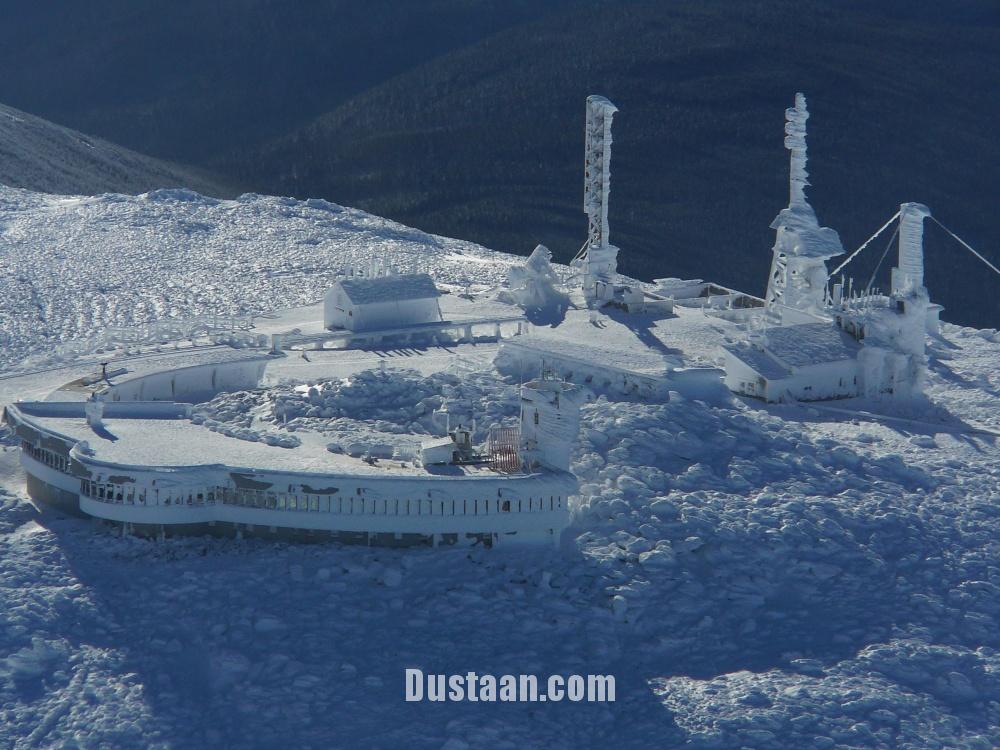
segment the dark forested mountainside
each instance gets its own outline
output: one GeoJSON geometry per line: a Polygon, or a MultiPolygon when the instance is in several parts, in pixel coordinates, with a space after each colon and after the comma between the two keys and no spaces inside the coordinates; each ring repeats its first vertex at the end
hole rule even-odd
{"type": "Polygon", "coordinates": [[[384,81],[436,57],[569,4],[585,7],[588,3],[569,0],[307,0],[298,3],[267,0],[94,0],[82,3],[71,0],[0,0],[0,101],[51,120],[152,155],[188,162],[206,161],[222,151],[279,135],[384,81]]]}
{"type": "Polygon", "coordinates": [[[0,184],[39,192],[90,195],[110,192],[134,194],[161,188],[186,188],[210,196],[230,196],[238,193],[235,187],[202,170],[175,164],[143,155],[117,145],[50,122],[0,103],[0,184]]]}
{"type": "MultiPolygon", "coordinates": [[[[783,148],[783,112],[799,89],[807,94],[812,115],[809,125],[811,196],[822,222],[839,230],[848,249],[858,247],[903,201],[918,200],[994,260],[1000,259],[1000,231],[992,212],[1000,186],[1000,146],[992,125],[1000,111],[1000,17],[973,3],[943,18],[928,10],[776,0],[768,3],[689,2],[639,3],[551,15],[536,23],[504,32],[389,81],[266,147],[228,158],[226,170],[286,194],[322,196],[361,207],[434,232],[469,238],[498,249],[525,253],[542,241],[563,261],[578,249],[586,233],[581,199],[584,100],[588,93],[604,93],[621,108],[614,125],[611,212],[612,239],[622,248],[621,270],[641,278],[671,275],[704,277],[751,291],[764,291],[772,239],[768,224],[787,200],[787,153],[783,148]]],[[[931,295],[947,307],[946,319],[984,326],[1000,326],[1000,280],[934,226],[926,234],[931,295]]],[[[883,248],[874,247],[849,268],[866,283],[883,248]]],[[[884,264],[876,281],[887,277],[889,263],[884,264]]]]}

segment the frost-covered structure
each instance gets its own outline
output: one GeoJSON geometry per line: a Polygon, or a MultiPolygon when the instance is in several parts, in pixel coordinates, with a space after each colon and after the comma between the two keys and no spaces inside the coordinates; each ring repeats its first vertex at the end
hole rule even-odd
{"type": "Polygon", "coordinates": [[[825,307],[828,276],[826,260],[844,253],[837,231],[819,225],[816,215],[805,195],[805,189],[808,184],[806,130],[806,123],[809,116],[804,95],[797,92],[794,107],[786,110],[785,145],[790,153],[789,206],[781,211],[771,225],[776,232],[771,269],[765,298],[772,320],[785,324],[809,321],[808,313],[822,313],[825,307]]]}
{"type": "Polygon", "coordinates": [[[817,400],[858,395],[857,373],[860,345],[849,336],[827,321],[774,327],[752,336],[746,342],[724,345],[726,385],[734,392],[772,402],[788,400],[817,400]]]}
{"type": "Polygon", "coordinates": [[[897,266],[891,270],[891,289],[889,295],[865,294],[855,297],[843,295],[842,289],[836,288],[834,295],[834,313],[836,325],[864,344],[859,360],[863,395],[872,396],[887,393],[903,398],[921,394],[926,368],[925,344],[930,303],[923,276],[923,221],[931,213],[926,206],[916,203],[905,203],[900,206],[897,266]]]}
{"type": "Polygon", "coordinates": [[[923,282],[923,258],[922,225],[930,210],[921,204],[911,203],[901,205],[897,265],[892,270],[890,295],[873,293],[845,294],[842,283],[834,286],[832,300],[833,323],[819,322],[774,327],[749,337],[748,341],[724,346],[726,385],[735,392],[769,401],[796,400],[815,400],[858,396],[905,399],[921,395],[926,367],[925,343],[930,303],[923,282]]]}
{"type": "Polygon", "coordinates": [[[368,277],[351,277],[337,280],[324,296],[324,327],[329,328],[340,328],[356,332],[398,328],[411,325],[441,322],[442,318],[439,303],[440,292],[431,277],[425,273],[368,277]]]}
{"type": "Polygon", "coordinates": [[[544,377],[524,384],[521,393],[521,446],[523,467],[528,470],[542,467],[558,471],[568,471],[571,457],[579,429],[581,405],[585,399],[583,391],[580,387],[552,377],[544,377]]]}
{"type": "Polygon", "coordinates": [[[608,209],[610,189],[610,168],[612,137],[611,130],[613,116],[619,110],[604,96],[591,95],[587,99],[586,110],[584,194],[584,210],[588,217],[588,236],[582,263],[584,297],[590,306],[599,306],[614,299],[614,285],[617,278],[617,262],[618,248],[610,244],[609,237],[608,209]]]}
{"type": "Polygon", "coordinates": [[[552,254],[544,245],[538,245],[523,265],[513,265],[508,272],[508,290],[504,296],[504,301],[510,301],[530,313],[542,314],[564,308],[568,305],[568,296],[559,288],[560,282],[551,264],[552,254]]]}
{"type": "MultiPolygon", "coordinates": [[[[322,539],[387,546],[473,544],[554,543],[569,521],[569,498],[578,490],[577,480],[569,470],[569,459],[579,427],[577,387],[548,379],[524,385],[521,426],[496,430],[500,438],[509,433],[513,440],[497,440],[482,449],[472,444],[472,430],[459,426],[446,440],[424,447],[423,464],[389,449],[386,453],[346,454],[305,431],[273,440],[249,429],[230,429],[197,417],[186,399],[203,394],[200,382],[185,392],[179,371],[167,370],[143,376],[155,380],[167,376],[174,385],[169,401],[132,400],[145,389],[133,379],[122,390],[98,384],[103,400],[70,400],[84,385],[58,390],[51,401],[14,403],[4,410],[4,420],[19,440],[28,493],[35,499],[70,512],[116,522],[124,532],[158,536],[184,533],[322,539]]],[[[239,360],[214,365],[222,380],[226,369],[244,367],[239,360]]]]}

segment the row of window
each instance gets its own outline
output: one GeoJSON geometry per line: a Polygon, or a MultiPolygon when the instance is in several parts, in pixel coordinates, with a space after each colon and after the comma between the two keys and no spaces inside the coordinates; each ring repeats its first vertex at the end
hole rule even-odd
{"type": "Polygon", "coordinates": [[[62,473],[69,473],[69,461],[68,457],[53,452],[48,450],[36,447],[32,444],[26,441],[22,441],[21,449],[33,459],[62,473]]]}
{"type": "MultiPolygon", "coordinates": [[[[563,509],[563,498],[559,496],[517,499],[459,500],[391,499],[322,495],[303,495],[260,490],[211,487],[201,492],[180,492],[170,489],[149,488],[129,483],[123,484],[82,480],[81,493],[88,498],[114,504],[184,505],[193,506],[223,504],[272,510],[345,514],[390,515],[432,515],[436,516],[481,515],[516,512],[537,512],[563,509]]],[[[69,461],[67,457],[23,441],[22,450],[34,459],[62,473],[69,473],[69,461]]]]}
{"type": "Polygon", "coordinates": [[[456,500],[404,499],[384,499],[347,496],[305,495],[248,489],[236,489],[213,487],[201,492],[177,493],[169,489],[149,488],[132,484],[101,483],[84,480],[81,489],[83,496],[103,502],[118,504],[163,505],[181,505],[196,506],[222,504],[271,510],[366,515],[432,515],[436,516],[481,515],[515,512],[536,512],[564,508],[562,496],[556,496],[522,499],[456,500]]]}

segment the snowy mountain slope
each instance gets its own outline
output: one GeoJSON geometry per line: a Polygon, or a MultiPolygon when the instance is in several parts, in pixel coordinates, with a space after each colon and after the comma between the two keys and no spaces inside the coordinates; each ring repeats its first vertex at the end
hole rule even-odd
{"type": "Polygon", "coordinates": [[[153,189],[182,187],[213,195],[229,195],[236,191],[197,169],[184,167],[143,155],[100,139],[91,137],[13,108],[0,104],[0,184],[51,193],[90,194],[113,192],[133,194],[153,189]]]}
{"type": "MultiPolygon", "coordinates": [[[[97,524],[38,513],[25,501],[14,449],[0,452],[0,732],[9,745],[98,747],[649,748],[992,748],[1000,737],[1000,450],[996,435],[963,427],[962,422],[1000,432],[1000,339],[996,333],[947,326],[932,346],[929,393],[938,409],[885,417],[825,410],[730,399],[652,403],[605,396],[585,406],[573,469],[582,481],[577,513],[559,551],[400,550],[189,539],[161,543],[117,536],[97,524]],[[408,665],[442,673],[615,673],[618,699],[613,705],[404,703],[402,669],[408,665]]],[[[315,299],[334,265],[378,256],[422,264],[446,282],[494,284],[512,259],[460,241],[435,238],[347,208],[253,196],[219,202],[179,193],[73,199],[4,191],[0,256],[17,264],[3,280],[32,311],[29,324],[9,323],[20,309],[5,301],[1,321],[19,352],[37,352],[50,340],[137,317],[202,311],[215,306],[261,310],[315,299]]],[[[463,358],[463,394],[493,413],[509,409],[510,388],[483,358],[463,358]]],[[[412,403],[367,397],[337,399],[339,414],[388,428],[410,424],[412,403]]],[[[567,339],[591,343],[596,336],[652,337],[661,324],[590,326],[585,313],[559,326],[567,339]]],[[[677,353],[707,352],[706,325],[693,315],[668,321],[677,353]]],[[[0,401],[66,381],[62,372],[0,382],[0,401]]],[[[419,375],[388,369],[398,395],[419,375]]],[[[711,320],[713,336],[736,335],[732,324],[711,320]]]]}
{"type": "Polygon", "coordinates": [[[256,313],[310,303],[320,299],[337,271],[351,265],[367,267],[374,258],[390,257],[400,269],[433,267],[440,282],[497,284],[514,256],[498,256],[472,243],[435,237],[365,213],[328,203],[246,195],[234,200],[217,200],[181,190],[162,190],[134,197],[115,195],[88,197],[51,196],[0,187],[0,285],[6,292],[0,300],[0,367],[60,342],[83,337],[108,326],[130,326],[163,318],[218,313],[256,313]],[[489,257],[489,264],[473,262],[489,257]]]}

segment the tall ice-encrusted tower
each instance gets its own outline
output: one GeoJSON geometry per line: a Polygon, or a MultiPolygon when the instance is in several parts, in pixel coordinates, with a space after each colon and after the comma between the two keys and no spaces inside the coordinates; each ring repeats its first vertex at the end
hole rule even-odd
{"type": "Polygon", "coordinates": [[[588,306],[595,307],[613,298],[617,266],[618,248],[609,243],[608,204],[610,190],[611,128],[613,116],[618,110],[608,99],[602,96],[592,95],[587,98],[586,109],[584,210],[588,217],[588,237],[585,254],[582,258],[583,290],[588,306]]]}
{"type": "Polygon", "coordinates": [[[923,221],[932,214],[925,205],[917,203],[905,203],[900,205],[897,266],[891,270],[891,296],[903,318],[898,344],[900,349],[914,357],[921,367],[925,366],[925,352],[927,311],[930,304],[928,293],[924,285],[923,242],[923,221]]]}
{"type": "Polygon", "coordinates": [[[782,210],[770,226],[777,231],[766,297],[769,318],[775,323],[788,324],[808,321],[807,313],[820,313],[824,311],[828,273],[825,260],[843,254],[843,248],[836,230],[819,226],[817,218],[805,195],[805,189],[808,184],[806,132],[806,122],[809,116],[804,95],[797,92],[794,107],[786,110],[785,146],[790,152],[789,206],[782,210]]]}

